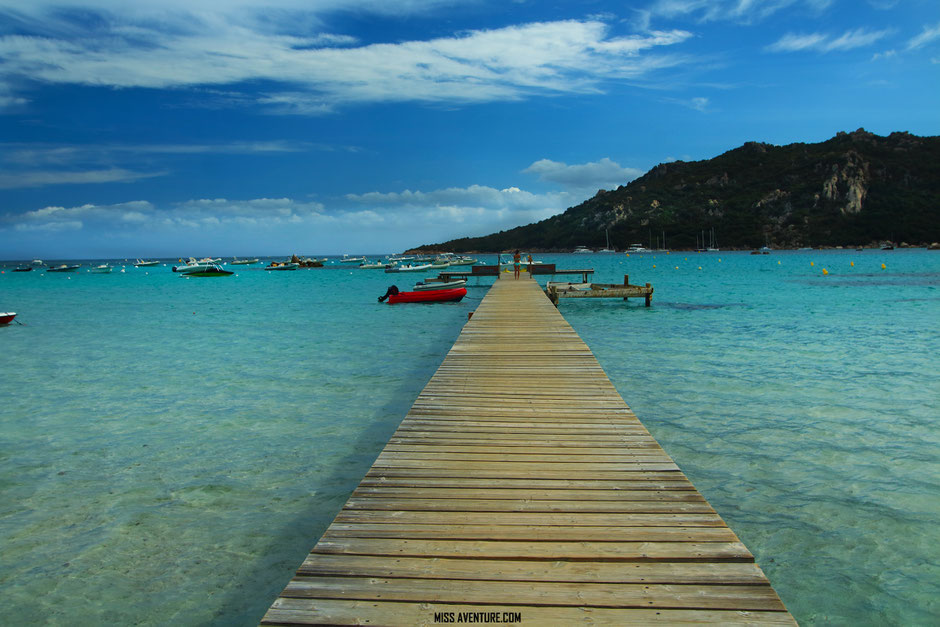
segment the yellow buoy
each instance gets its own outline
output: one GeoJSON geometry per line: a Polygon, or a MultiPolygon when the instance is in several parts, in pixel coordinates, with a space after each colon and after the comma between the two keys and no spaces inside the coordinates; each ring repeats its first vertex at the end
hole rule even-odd
{"type": "Polygon", "coordinates": [[[886,269],[886,264],[882,263],[881,266],[882,269],[886,269]]]}
{"type": "Polygon", "coordinates": [[[656,265],[655,264],[651,267],[656,268],[656,265]]]}
{"type": "Polygon", "coordinates": [[[852,262],[850,262],[850,266],[854,267],[854,261],[852,262]]]}
{"type": "Polygon", "coordinates": [[[718,262],[721,262],[722,261],[720,257],[718,260],[718,262]]]}
{"type": "Polygon", "coordinates": [[[813,263],[811,260],[810,265],[813,266],[815,265],[814,262],[813,263]]]}
{"type": "Polygon", "coordinates": [[[778,265],[781,265],[781,263],[778,259],[778,265]]]}
{"type": "Polygon", "coordinates": [[[828,275],[828,273],[827,269],[824,268],[822,271],[823,275],[828,275]]]}
{"type": "Polygon", "coordinates": [[[677,266],[675,266],[675,269],[677,270],[680,268],[677,266]]]}
{"type": "Polygon", "coordinates": [[[700,270],[702,270],[702,267],[700,266],[697,268],[700,270]]]}

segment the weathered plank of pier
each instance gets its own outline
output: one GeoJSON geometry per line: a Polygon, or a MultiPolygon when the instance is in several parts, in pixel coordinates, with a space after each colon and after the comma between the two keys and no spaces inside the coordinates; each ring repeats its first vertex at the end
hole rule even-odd
{"type": "Polygon", "coordinates": [[[795,623],[750,553],[626,406],[591,352],[532,279],[498,279],[369,472],[263,619],[263,624],[433,625],[443,622],[515,622],[525,624],[595,624],[712,622],[724,624],[795,623]]]}

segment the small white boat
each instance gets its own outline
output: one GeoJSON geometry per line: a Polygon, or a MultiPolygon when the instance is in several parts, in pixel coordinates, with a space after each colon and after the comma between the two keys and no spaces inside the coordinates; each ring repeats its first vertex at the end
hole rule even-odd
{"type": "Polygon", "coordinates": [[[112,273],[113,267],[109,265],[105,264],[100,264],[102,265],[95,266],[89,269],[88,272],[101,274],[106,273],[112,273]]]}
{"type": "Polygon", "coordinates": [[[642,253],[649,253],[654,251],[644,247],[640,244],[631,244],[625,254],[642,253]]]}
{"type": "Polygon", "coordinates": [[[413,291],[441,290],[446,289],[454,289],[464,287],[466,284],[466,280],[452,280],[454,281],[442,282],[418,282],[413,287],[413,291]]]}
{"type": "Polygon", "coordinates": [[[573,252],[575,254],[593,254],[592,250],[584,246],[577,246],[573,252]]]}
{"type": "Polygon", "coordinates": [[[394,266],[394,263],[384,263],[380,262],[370,263],[367,261],[360,264],[359,267],[361,269],[382,269],[394,266]]]}
{"type": "Polygon", "coordinates": [[[265,271],[291,271],[296,270],[300,267],[298,263],[286,262],[272,262],[270,265],[264,268],[265,271]]]}
{"type": "Polygon", "coordinates": [[[365,263],[366,261],[365,257],[350,257],[344,254],[342,259],[337,260],[341,263],[354,263],[358,264],[365,263]]]}
{"type": "Polygon", "coordinates": [[[159,261],[137,259],[134,263],[134,267],[146,267],[155,266],[159,265],[159,261]]]}
{"type": "Polygon", "coordinates": [[[480,262],[477,259],[469,257],[461,256],[463,257],[457,257],[449,262],[450,267],[471,266],[480,262]]]}
{"type": "Polygon", "coordinates": [[[196,272],[206,271],[216,265],[215,262],[204,260],[198,261],[191,257],[188,262],[182,265],[172,267],[173,272],[185,274],[196,272]]]}
{"type": "Polygon", "coordinates": [[[232,265],[251,265],[259,263],[259,258],[247,259],[237,259],[237,257],[233,257],[233,261],[229,262],[232,265]]]}
{"type": "Polygon", "coordinates": [[[407,265],[391,267],[384,270],[388,273],[407,272],[420,272],[425,271],[431,269],[431,264],[423,264],[421,265],[407,265]]]}

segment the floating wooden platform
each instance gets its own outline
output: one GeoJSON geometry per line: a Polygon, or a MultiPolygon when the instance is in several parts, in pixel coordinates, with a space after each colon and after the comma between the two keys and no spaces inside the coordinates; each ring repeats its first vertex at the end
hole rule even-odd
{"type": "Polygon", "coordinates": [[[795,623],[747,549],[697,491],[622,400],[588,348],[532,279],[505,278],[496,281],[376,462],[263,619],[263,624],[421,625],[494,621],[533,625],[713,622],[722,624],[795,623]]]}
{"type": "Polygon", "coordinates": [[[624,275],[624,284],[599,284],[595,283],[571,284],[559,284],[550,282],[545,290],[546,294],[553,304],[557,306],[560,298],[622,298],[626,301],[630,298],[644,298],[646,307],[650,307],[653,291],[653,287],[648,283],[643,286],[629,284],[629,275],[624,275]]]}

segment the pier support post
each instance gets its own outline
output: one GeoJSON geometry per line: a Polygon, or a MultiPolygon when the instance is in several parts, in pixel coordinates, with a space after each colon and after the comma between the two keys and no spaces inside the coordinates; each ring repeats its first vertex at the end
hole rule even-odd
{"type": "Polygon", "coordinates": [[[651,306],[651,301],[652,293],[651,284],[647,282],[645,286],[649,289],[645,297],[645,304],[646,308],[651,306]]]}

